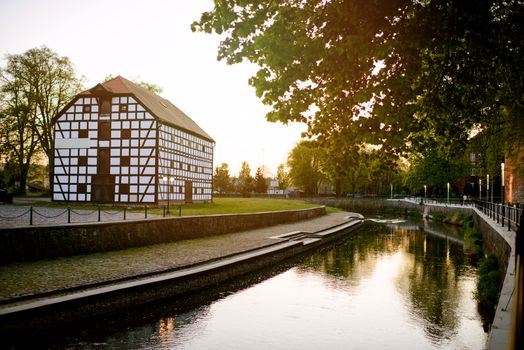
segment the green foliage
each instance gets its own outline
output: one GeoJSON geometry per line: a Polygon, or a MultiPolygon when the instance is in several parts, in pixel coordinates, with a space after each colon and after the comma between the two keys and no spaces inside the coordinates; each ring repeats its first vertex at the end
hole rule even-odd
{"type": "Polygon", "coordinates": [[[237,189],[244,197],[248,197],[251,192],[252,192],[253,188],[253,178],[251,175],[251,170],[249,165],[245,160],[241,165],[241,170],[240,170],[237,182],[237,189]]]}
{"type": "Polygon", "coordinates": [[[492,309],[495,308],[498,302],[499,296],[500,275],[498,271],[498,263],[497,259],[494,255],[490,255],[479,262],[478,272],[479,278],[475,295],[480,304],[484,307],[492,309]]]}
{"type": "Polygon", "coordinates": [[[464,239],[466,246],[472,250],[473,255],[476,259],[480,259],[484,257],[482,236],[479,231],[475,228],[472,216],[469,216],[464,219],[463,228],[464,235],[464,239]]]}
{"type": "Polygon", "coordinates": [[[399,154],[414,150],[424,153],[428,150],[438,149],[441,155],[453,157],[463,153],[472,130],[489,130],[498,144],[503,141],[510,145],[524,138],[523,107],[523,80],[517,72],[524,71],[523,46],[524,28],[523,24],[524,4],[519,0],[465,1],[439,0],[417,1],[395,0],[308,1],[298,3],[294,0],[272,1],[236,0],[226,1],[218,0],[212,11],[203,13],[199,21],[192,24],[192,29],[225,36],[219,48],[218,59],[234,64],[247,60],[258,65],[260,69],[250,82],[263,102],[272,107],[266,116],[269,121],[296,121],[308,124],[308,134],[320,140],[341,137],[347,131],[356,136],[355,144],[382,145],[382,152],[399,154]]]}
{"type": "Polygon", "coordinates": [[[446,214],[440,213],[436,213],[432,214],[432,220],[438,222],[442,222],[444,221],[446,216],[444,215],[446,214]]]}
{"type": "Polygon", "coordinates": [[[322,163],[322,152],[313,141],[302,140],[297,143],[288,156],[288,165],[290,169],[289,175],[294,186],[304,190],[307,195],[314,195],[318,194],[318,190],[320,183],[324,178],[321,167],[322,163]]]}
{"type": "Polygon", "coordinates": [[[279,165],[277,169],[277,175],[276,179],[278,182],[278,188],[281,189],[287,189],[290,185],[290,177],[288,172],[286,172],[286,169],[284,164],[279,164],[279,165]]]}
{"type": "Polygon", "coordinates": [[[464,238],[466,246],[473,247],[473,256],[481,260],[479,260],[477,272],[478,276],[477,287],[475,294],[475,296],[481,306],[482,307],[488,310],[493,310],[498,303],[500,283],[500,276],[498,262],[496,256],[491,254],[486,257],[484,256],[482,234],[475,228],[472,215],[464,218],[463,231],[464,229],[464,238]]]}
{"type": "Polygon", "coordinates": [[[410,166],[407,171],[403,174],[403,185],[413,194],[424,195],[424,185],[427,185],[427,196],[445,197],[447,193],[447,182],[452,184],[461,182],[463,178],[467,175],[463,155],[452,158],[439,155],[436,151],[432,150],[427,152],[425,155],[419,154],[414,154],[409,158],[410,166]]]}
{"type": "Polygon", "coordinates": [[[214,190],[222,193],[226,192],[230,192],[232,189],[231,179],[230,177],[228,165],[227,163],[222,163],[221,165],[216,167],[214,172],[213,183],[213,188],[214,190]]]}
{"type": "Polygon", "coordinates": [[[259,167],[256,172],[254,180],[254,191],[261,194],[267,192],[268,185],[266,180],[264,177],[263,172],[261,167],[259,167]]]}

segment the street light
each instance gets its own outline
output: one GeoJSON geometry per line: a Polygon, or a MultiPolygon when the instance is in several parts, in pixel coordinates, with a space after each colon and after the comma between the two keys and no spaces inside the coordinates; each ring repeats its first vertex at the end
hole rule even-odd
{"type": "Polygon", "coordinates": [[[487,193],[487,199],[488,203],[490,201],[490,197],[489,193],[490,187],[489,174],[487,174],[487,188],[486,193],[487,191],[486,195],[487,193]]]}
{"type": "Polygon", "coordinates": [[[424,185],[424,197],[426,200],[427,192],[427,185],[424,185]]]}
{"type": "Polygon", "coordinates": [[[448,181],[447,186],[447,202],[449,206],[449,194],[450,188],[450,184],[448,181]]]}
{"type": "Polygon", "coordinates": [[[479,201],[482,201],[482,179],[479,179],[479,201]]]}
{"type": "Polygon", "coordinates": [[[502,177],[501,182],[501,186],[502,194],[501,192],[502,205],[504,205],[504,195],[505,177],[505,165],[503,161],[501,164],[501,173],[502,177]]]}
{"type": "Polygon", "coordinates": [[[169,183],[168,181],[168,177],[166,176],[165,175],[162,179],[165,184],[166,182],[167,188],[167,214],[169,214],[170,204],[170,197],[172,190],[172,185],[174,181],[174,178],[172,177],[169,178],[169,183]]]}
{"type": "Polygon", "coordinates": [[[167,192],[167,212],[169,215],[169,206],[170,194],[168,180],[167,176],[164,176],[162,179],[165,184],[166,182],[167,189],[166,194],[167,192]]]}

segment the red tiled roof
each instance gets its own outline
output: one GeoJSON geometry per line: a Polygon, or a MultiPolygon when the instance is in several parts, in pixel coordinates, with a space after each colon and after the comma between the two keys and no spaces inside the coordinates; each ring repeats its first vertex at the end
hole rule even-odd
{"type": "Polygon", "coordinates": [[[198,135],[214,143],[214,140],[188,116],[169,101],[154,93],[118,75],[117,77],[103,83],[99,84],[88,90],[81,92],[80,95],[91,95],[101,86],[106,90],[114,94],[132,95],[134,97],[158,118],[162,120],[198,135]]]}

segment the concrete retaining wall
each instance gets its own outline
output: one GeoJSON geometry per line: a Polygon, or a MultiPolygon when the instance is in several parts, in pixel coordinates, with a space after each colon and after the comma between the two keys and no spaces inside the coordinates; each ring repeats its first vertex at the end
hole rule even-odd
{"type": "Polygon", "coordinates": [[[17,261],[28,261],[54,257],[67,256],[124,249],[128,248],[229,233],[303,220],[325,215],[325,207],[318,207],[309,209],[286,211],[238,214],[184,217],[153,219],[137,221],[128,221],[105,223],[96,223],[69,225],[0,229],[0,263],[4,264],[17,261]]]}
{"type": "Polygon", "coordinates": [[[0,310],[0,338],[9,340],[25,335],[30,328],[32,332],[47,331],[51,328],[82,322],[93,322],[92,318],[117,311],[121,311],[163,299],[170,299],[171,303],[175,297],[216,285],[264,268],[274,267],[286,260],[296,258],[346,237],[360,228],[363,221],[358,220],[323,230],[318,233],[322,237],[314,242],[308,242],[297,240],[282,242],[222,258],[216,261],[209,261],[172,271],[172,273],[180,272],[177,276],[169,275],[162,277],[162,273],[139,279],[110,283],[106,286],[93,289],[89,288],[69,295],[61,294],[44,299],[38,299],[28,305],[18,304],[7,310],[0,310]]]}

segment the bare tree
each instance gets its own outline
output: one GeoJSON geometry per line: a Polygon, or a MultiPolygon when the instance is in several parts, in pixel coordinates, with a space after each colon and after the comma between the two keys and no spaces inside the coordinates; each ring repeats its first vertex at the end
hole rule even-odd
{"type": "MultiPolygon", "coordinates": [[[[77,78],[73,65],[67,57],[61,57],[46,46],[39,48],[34,48],[17,55],[7,55],[7,66],[2,71],[2,80],[4,85],[8,83],[17,85],[27,102],[27,107],[32,120],[28,125],[33,126],[41,148],[46,155],[50,163],[52,164],[54,139],[53,119],[82,88],[81,79],[77,78]]],[[[51,186],[53,180],[50,175],[51,186]]]]}
{"type": "Polygon", "coordinates": [[[25,193],[26,189],[27,177],[32,159],[38,149],[37,137],[35,123],[32,113],[33,108],[32,103],[25,93],[21,83],[16,80],[9,80],[8,76],[4,75],[4,71],[0,71],[0,82],[1,86],[0,93],[0,149],[6,163],[11,162],[16,165],[16,177],[19,181],[19,193],[25,193]]]}

